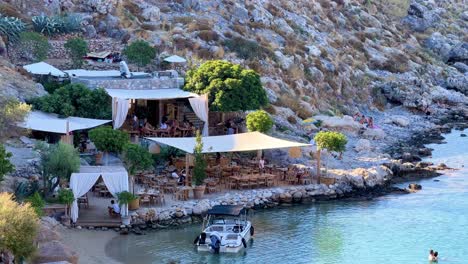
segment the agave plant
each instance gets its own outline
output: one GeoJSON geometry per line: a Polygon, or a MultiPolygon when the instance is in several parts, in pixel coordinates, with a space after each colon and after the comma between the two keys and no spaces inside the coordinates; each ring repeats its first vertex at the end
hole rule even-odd
{"type": "Polygon", "coordinates": [[[68,14],[68,15],[61,17],[60,18],[62,23],[61,28],[61,33],[68,33],[80,31],[82,18],[79,14],[68,14]]]}
{"type": "Polygon", "coordinates": [[[19,38],[20,33],[25,30],[26,26],[26,25],[21,19],[13,17],[5,17],[0,15],[0,35],[7,37],[8,41],[13,42],[18,40],[19,38]]]}
{"type": "Polygon", "coordinates": [[[53,35],[57,33],[58,33],[58,27],[59,25],[56,20],[50,18],[44,15],[39,15],[41,16],[34,16],[32,19],[32,23],[34,31],[47,35],[53,35]]]}

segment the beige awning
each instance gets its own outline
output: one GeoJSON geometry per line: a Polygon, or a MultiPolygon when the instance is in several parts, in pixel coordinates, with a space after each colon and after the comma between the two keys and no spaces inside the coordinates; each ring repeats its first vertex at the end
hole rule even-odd
{"type": "MultiPolygon", "coordinates": [[[[250,133],[245,133],[229,135],[202,137],[203,146],[203,153],[230,152],[255,151],[255,150],[274,149],[296,147],[306,147],[312,145],[275,138],[258,132],[248,132],[250,133]]],[[[192,154],[196,143],[195,137],[175,138],[162,138],[148,137],[149,140],[162,144],[174,147],[192,154]]]]}
{"type": "Polygon", "coordinates": [[[112,53],[108,51],[103,51],[101,52],[91,52],[87,53],[87,57],[97,58],[99,59],[103,59],[110,55],[112,53]]]}

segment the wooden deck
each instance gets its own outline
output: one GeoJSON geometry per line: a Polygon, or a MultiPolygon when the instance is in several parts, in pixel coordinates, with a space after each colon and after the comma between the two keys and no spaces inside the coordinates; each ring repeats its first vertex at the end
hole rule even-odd
{"type": "Polygon", "coordinates": [[[92,226],[95,227],[106,227],[111,228],[116,227],[120,227],[121,223],[120,217],[110,217],[108,213],[108,206],[111,206],[110,202],[113,198],[96,197],[93,193],[89,192],[88,194],[89,206],[88,208],[82,205],[79,210],[79,216],[75,226],[88,227],[92,226]]]}

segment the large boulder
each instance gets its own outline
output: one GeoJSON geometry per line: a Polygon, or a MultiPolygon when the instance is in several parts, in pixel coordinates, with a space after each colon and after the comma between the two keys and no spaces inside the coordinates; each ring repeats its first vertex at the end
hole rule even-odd
{"type": "Polygon", "coordinates": [[[36,238],[36,242],[39,243],[43,243],[55,240],[59,240],[60,238],[60,234],[48,226],[44,225],[41,225],[38,233],[36,238]]]}
{"type": "Polygon", "coordinates": [[[321,126],[325,128],[342,131],[357,132],[362,128],[362,125],[357,122],[350,116],[344,115],[346,116],[341,117],[335,116],[330,116],[318,115],[313,117],[317,120],[321,120],[322,122],[321,126]]]}
{"type": "Polygon", "coordinates": [[[371,150],[371,144],[369,140],[365,139],[359,139],[355,145],[354,147],[355,151],[359,152],[363,151],[367,151],[371,150]]]}
{"type": "Polygon", "coordinates": [[[59,241],[55,240],[53,241],[47,242],[39,245],[35,258],[33,263],[44,263],[51,262],[66,261],[70,263],[77,264],[78,262],[78,254],[67,246],[59,241]]]}
{"type": "Polygon", "coordinates": [[[371,129],[366,129],[363,134],[363,138],[364,137],[368,139],[371,139],[376,140],[385,138],[386,134],[382,129],[378,128],[375,128],[371,129]]]}

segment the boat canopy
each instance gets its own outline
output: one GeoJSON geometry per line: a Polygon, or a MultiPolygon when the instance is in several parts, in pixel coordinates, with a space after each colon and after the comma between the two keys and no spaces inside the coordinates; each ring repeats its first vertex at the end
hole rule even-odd
{"type": "Polygon", "coordinates": [[[239,216],[244,213],[246,212],[246,210],[243,206],[237,205],[215,205],[217,206],[213,206],[207,213],[209,215],[213,215],[232,216],[239,216]]]}

